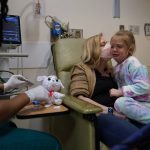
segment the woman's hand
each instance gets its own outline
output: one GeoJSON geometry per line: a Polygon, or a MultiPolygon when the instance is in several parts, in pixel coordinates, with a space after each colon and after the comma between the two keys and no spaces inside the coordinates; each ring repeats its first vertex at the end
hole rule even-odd
{"type": "Polygon", "coordinates": [[[127,119],[127,117],[125,115],[114,110],[113,113],[113,115],[119,118],[123,119],[127,119]]]}
{"type": "MultiPolygon", "coordinates": [[[[123,119],[127,119],[127,118],[124,114],[120,113],[113,109],[113,113],[110,113],[113,115],[119,118],[123,119]]],[[[103,109],[103,111],[96,114],[96,116],[100,116],[102,114],[110,114],[108,111],[108,107],[105,108],[107,109],[103,109]]]]}

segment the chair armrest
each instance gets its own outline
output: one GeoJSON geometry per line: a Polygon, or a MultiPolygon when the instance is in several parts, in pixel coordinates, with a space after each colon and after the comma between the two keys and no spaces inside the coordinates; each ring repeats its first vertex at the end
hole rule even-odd
{"type": "Polygon", "coordinates": [[[101,112],[103,110],[99,107],[84,101],[72,96],[66,95],[63,99],[63,103],[70,108],[74,110],[83,114],[93,114],[101,112]]]}

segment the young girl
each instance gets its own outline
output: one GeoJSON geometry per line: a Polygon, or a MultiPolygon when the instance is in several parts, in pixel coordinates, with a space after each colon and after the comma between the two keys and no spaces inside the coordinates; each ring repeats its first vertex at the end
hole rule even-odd
{"type": "Polygon", "coordinates": [[[115,102],[114,106],[116,110],[117,111],[124,114],[125,115],[129,118],[137,121],[143,123],[149,123],[150,121],[150,81],[148,75],[148,71],[146,67],[140,63],[138,59],[133,56],[132,56],[135,50],[135,39],[133,35],[130,31],[118,31],[111,39],[111,52],[114,59],[118,63],[115,68],[115,78],[116,80],[118,85],[118,89],[111,89],[110,91],[110,95],[113,96],[119,97],[115,102]]]}

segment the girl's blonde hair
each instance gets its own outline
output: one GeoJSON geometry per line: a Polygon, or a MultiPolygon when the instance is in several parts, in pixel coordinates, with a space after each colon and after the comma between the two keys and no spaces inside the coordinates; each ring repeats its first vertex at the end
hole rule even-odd
{"type": "Polygon", "coordinates": [[[92,68],[96,68],[95,67],[100,61],[101,50],[100,45],[100,39],[102,36],[102,34],[98,34],[98,35],[93,36],[85,40],[84,47],[83,55],[81,57],[82,62],[88,65],[92,68]]]}
{"type": "Polygon", "coordinates": [[[133,55],[134,51],[135,53],[135,39],[133,33],[127,30],[122,30],[124,31],[119,31],[112,36],[111,40],[115,39],[116,38],[120,38],[124,43],[127,47],[129,51],[129,54],[130,56],[133,55]]]}

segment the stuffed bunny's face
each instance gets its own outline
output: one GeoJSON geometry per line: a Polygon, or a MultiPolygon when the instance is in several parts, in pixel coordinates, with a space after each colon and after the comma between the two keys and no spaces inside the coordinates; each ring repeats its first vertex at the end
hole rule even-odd
{"type": "Polygon", "coordinates": [[[49,91],[59,91],[61,87],[62,84],[60,80],[57,80],[59,79],[55,76],[53,75],[51,76],[40,76],[38,77],[38,81],[42,81],[42,86],[44,87],[49,91]]]}

